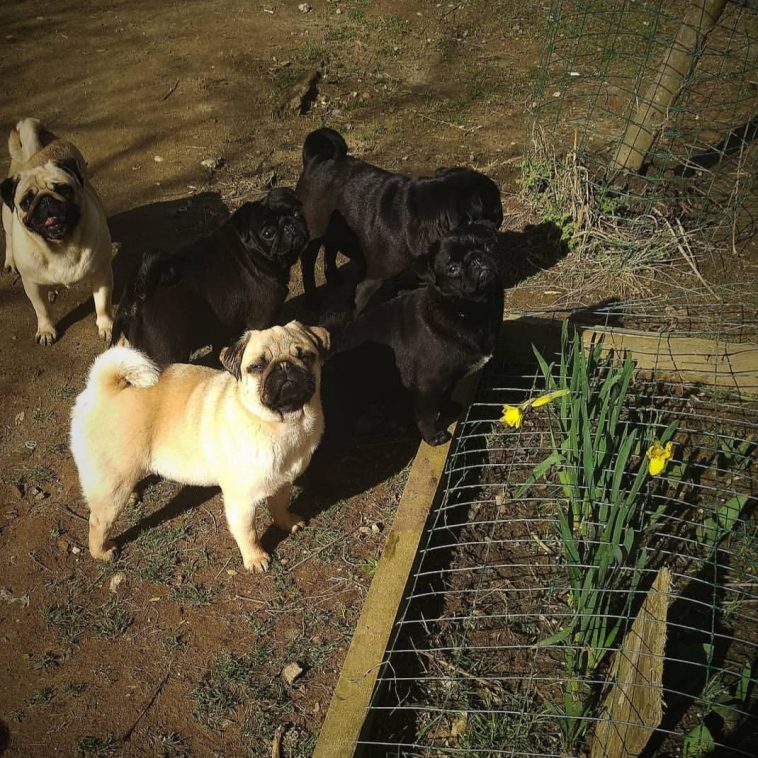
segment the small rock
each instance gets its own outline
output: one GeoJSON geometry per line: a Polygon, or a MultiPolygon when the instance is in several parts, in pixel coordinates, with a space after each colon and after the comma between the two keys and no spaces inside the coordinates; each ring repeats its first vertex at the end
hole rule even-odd
{"type": "Polygon", "coordinates": [[[226,573],[230,576],[235,576],[239,573],[236,570],[232,569],[227,569],[226,573]]]}
{"type": "Polygon", "coordinates": [[[109,585],[109,589],[111,593],[116,593],[119,587],[123,582],[126,578],[125,572],[118,572],[112,576],[109,585]]]}
{"type": "Polygon", "coordinates": [[[32,497],[36,500],[44,500],[49,494],[45,492],[40,488],[36,486],[31,488],[30,493],[32,497]]]}
{"type": "Polygon", "coordinates": [[[154,162],[159,163],[164,161],[164,159],[163,157],[159,155],[155,155],[154,158],[154,162]]]}
{"type": "Polygon", "coordinates": [[[335,12],[337,16],[342,14],[342,9],[338,8],[337,8],[335,12]]]}
{"type": "Polygon", "coordinates": [[[361,534],[366,534],[366,535],[371,533],[371,528],[367,526],[360,526],[358,530],[361,534]]]}
{"type": "Polygon", "coordinates": [[[81,548],[75,545],[71,545],[71,551],[74,555],[78,555],[82,552],[81,548]]]}
{"type": "Polygon", "coordinates": [[[306,3],[302,3],[298,5],[298,10],[303,13],[308,13],[312,10],[312,6],[310,4],[306,3]]]}
{"type": "Polygon", "coordinates": [[[22,411],[17,414],[16,415],[14,419],[14,423],[17,427],[18,426],[22,423],[23,423],[25,417],[25,413],[26,412],[22,411]]]}
{"type": "Polygon", "coordinates": [[[291,662],[282,669],[281,675],[287,684],[292,685],[297,678],[303,673],[303,669],[297,662],[291,662]]]}
{"type": "Polygon", "coordinates": [[[216,156],[218,157],[206,159],[201,161],[201,165],[209,170],[213,171],[217,170],[225,165],[226,161],[222,156],[216,156]]]}
{"type": "Polygon", "coordinates": [[[371,530],[374,534],[378,534],[382,531],[383,525],[378,522],[371,525],[371,530]]]}

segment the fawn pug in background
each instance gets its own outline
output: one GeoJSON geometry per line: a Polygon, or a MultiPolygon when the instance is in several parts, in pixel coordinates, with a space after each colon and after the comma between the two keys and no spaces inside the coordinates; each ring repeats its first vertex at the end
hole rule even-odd
{"type": "Polygon", "coordinates": [[[319,327],[306,327],[293,320],[290,324],[245,333],[232,347],[222,350],[221,361],[225,371],[178,363],[161,372],[147,356],[129,347],[113,347],[94,360],[85,390],[77,397],[72,413],[71,448],[90,513],[89,546],[93,558],[109,560],[116,549],[109,533],[138,482],[150,472],[188,485],[220,485],[229,528],[239,547],[245,568],[262,572],[268,569],[270,558],[260,544],[255,526],[256,504],[266,501],[276,525],[292,533],[305,524],[288,510],[292,482],[306,469],[324,431],[319,388],[321,361],[329,346],[329,332],[319,327]]]}
{"type": "Polygon", "coordinates": [[[111,238],[103,206],[87,175],[86,163],[76,146],[50,133],[38,119],[27,118],[20,121],[11,131],[8,142],[11,159],[10,174],[0,185],[3,203],[2,217],[6,240],[5,269],[19,272],[26,293],[34,308],[37,318],[36,342],[50,346],[58,337],[49,312],[48,295],[58,287],[85,282],[92,288],[96,312],[96,324],[102,340],[110,341],[113,326],[111,298],[113,285],[111,238]]]}

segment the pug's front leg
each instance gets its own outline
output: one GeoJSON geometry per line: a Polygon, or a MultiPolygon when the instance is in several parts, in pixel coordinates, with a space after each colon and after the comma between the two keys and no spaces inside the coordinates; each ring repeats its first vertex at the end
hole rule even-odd
{"type": "Polygon", "coordinates": [[[268,499],[268,507],[272,517],[277,525],[282,529],[288,532],[293,533],[304,527],[305,523],[303,519],[289,511],[290,497],[292,486],[288,483],[268,499]]]}
{"type": "Polygon", "coordinates": [[[413,394],[414,408],[417,426],[425,442],[432,446],[442,445],[451,439],[451,435],[447,430],[438,428],[438,419],[440,410],[441,394],[435,389],[415,390],[413,394]]]}
{"type": "Polygon", "coordinates": [[[316,292],[315,273],[315,267],[317,258],[321,248],[321,240],[311,240],[305,250],[301,255],[301,268],[305,299],[306,305],[309,309],[316,310],[320,307],[320,300],[316,292]]]}
{"type": "Polygon", "coordinates": [[[95,277],[92,282],[93,292],[93,296],[96,312],[96,323],[99,335],[106,343],[110,343],[112,335],[113,324],[112,309],[112,298],[113,280],[112,271],[109,265],[106,271],[102,272],[99,276],[95,277]]]}
{"type": "Polygon", "coordinates": [[[29,282],[22,277],[22,283],[25,291],[34,308],[37,319],[37,330],[35,336],[37,343],[48,346],[52,344],[57,338],[57,332],[52,322],[48,308],[48,293],[52,288],[48,286],[38,284],[34,282],[29,282]]]}
{"type": "Polygon", "coordinates": [[[243,564],[246,569],[260,573],[266,572],[270,564],[270,557],[260,544],[255,524],[255,517],[257,500],[250,497],[250,493],[237,493],[222,487],[225,513],[230,531],[238,546],[242,556],[243,564]]]}

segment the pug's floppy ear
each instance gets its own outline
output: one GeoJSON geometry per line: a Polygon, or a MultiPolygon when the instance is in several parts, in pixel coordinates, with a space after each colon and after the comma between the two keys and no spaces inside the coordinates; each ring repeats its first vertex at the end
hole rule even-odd
{"type": "Polygon", "coordinates": [[[440,246],[439,241],[435,241],[430,247],[428,253],[417,258],[413,264],[413,269],[416,275],[421,282],[427,284],[433,284],[437,281],[434,269],[434,260],[439,250],[440,246]]]}
{"type": "Polygon", "coordinates": [[[312,338],[318,349],[320,357],[323,358],[329,350],[331,345],[331,340],[330,333],[325,328],[318,326],[309,326],[304,327],[306,331],[312,338]]]}
{"type": "Polygon", "coordinates": [[[14,199],[19,180],[18,177],[8,177],[0,183],[0,193],[2,200],[12,212],[15,208],[14,199]]]}
{"type": "Polygon", "coordinates": [[[222,348],[219,354],[219,359],[223,367],[238,381],[241,379],[241,363],[245,349],[253,332],[248,330],[231,346],[222,348]]]}
{"type": "Polygon", "coordinates": [[[78,162],[72,158],[67,158],[56,162],[56,165],[71,176],[83,187],[84,185],[84,179],[78,162]]]}

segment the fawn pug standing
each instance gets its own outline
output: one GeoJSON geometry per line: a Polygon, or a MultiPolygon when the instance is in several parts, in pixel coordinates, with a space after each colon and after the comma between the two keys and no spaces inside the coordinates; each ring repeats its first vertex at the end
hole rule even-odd
{"type": "Polygon", "coordinates": [[[91,286],[95,303],[97,328],[102,339],[110,341],[113,326],[111,298],[113,284],[111,264],[112,254],[111,239],[104,210],[99,198],[89,182],[84,158],[75,146],[49,132],[38,119],[22,119],[11,131],[8,143],[11,160],[9,176],[0,186],[3,203],[2,217],[6,240],[5,269],[18,272],[37,317],[36,342],[50,346],[58,336],[49,312],[48,294],[57,287],[86,282],[91,286]]]}
{"type": "Polygon", "coordinates": [[[235,345],[222,351],[221,361],[226,371],[178,363],[161,372],[147,356],[129,347],[113,347],[94,360],[85,390],[78,396],[72,412],[71,447],[90,512],[89,548],[94,558],[109,560],[116,549],[109,532],[138,482],[150,472],[185,484],[221,486],[228,525],[241,551],[245,568],[265,572],[271,560],[259,542],[255,524],[256,505],[265,500],[278,526],[293,532],[305,524],[288,510],[292,482],[305,470],[324,432],[319,388],[321,360],[329,345],[329,333],[319,327],[306,327],[295,321],[262,331],[247,331],[235,345]]]}

